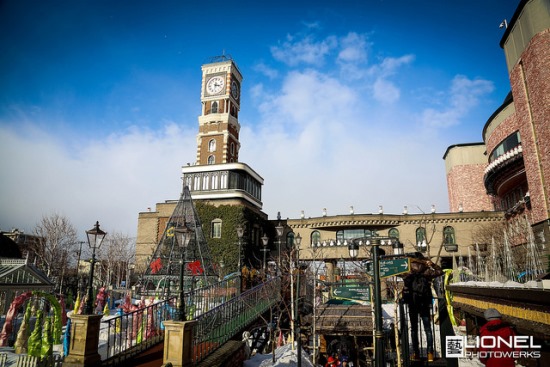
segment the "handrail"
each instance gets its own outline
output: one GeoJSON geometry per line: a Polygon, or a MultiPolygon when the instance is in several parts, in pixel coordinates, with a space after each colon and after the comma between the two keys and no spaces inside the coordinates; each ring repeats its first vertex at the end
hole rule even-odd
{"type": "Polygon", "coordinates": [[[163,341],[164,339],[164,321],[173,319],[176,310],[173,306],[176,302],[176,296],[127,313],[120,313],[112,317],[107,317],[101,321],[98,351],[103,362],[103,366],[114,365],[131,357],[163,341]]]}
{"type": "Polygon", "coordinates": [[[244,292],[240,295],[200,315],[196,319],[197,323],[193,329],[193,362],[196,363],[203,361],[206,357],[212,353],[233,337],[240,331],[247,326],[281,299],[281,283],[280,278],[276,277],[244,292]]]}
{"type": "MultiPolygon", "coordinates": [[[[98,351],[105,366],[122,361],[163,341],[164,337],[164,321],[175,319],[178,301],[177,297],[173,296],[163,301],[154,303],[145,307],[124,314],[120,308],[120,313],[111,317],[105,317],[101,322],[98,351]]],[[[234,299],[240,287],[240,277],[230,277],[212,285],[188,291],[184,295],[186,314],[188,320],[193,319],[234,299]]]]}

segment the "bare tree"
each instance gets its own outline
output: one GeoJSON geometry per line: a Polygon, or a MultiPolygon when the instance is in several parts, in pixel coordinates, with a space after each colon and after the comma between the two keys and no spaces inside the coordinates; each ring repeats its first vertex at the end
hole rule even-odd
{"type": "Polygon", "coordinates": [[[67,217],[56,213],[44,216],[34,229],[34,234],[41,239],[31,246],[36,257],[38,267],[44,271],[46,275],[55,281],[57,288],[62,291],[64,274],[63,270],[67,268],[70,261],[76,252],[77,234],[76,230],[67,217]]]}
{"type": "Polygon", "coordinates": [[[105,238],[105,242],[100,249],[99,257],[101,265],[101,273],[103,276],[102,283],[106,285],[111,285],[120,286],[122,280],[126,279],[129,264],[133,263],[135,255],[135,242],[133,238],[118,232],[112,232],[105,238]]]}

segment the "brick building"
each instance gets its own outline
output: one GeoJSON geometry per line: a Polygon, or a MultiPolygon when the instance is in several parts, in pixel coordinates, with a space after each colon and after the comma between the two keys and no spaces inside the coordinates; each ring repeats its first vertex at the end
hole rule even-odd
{"type": "MultiPolygon", "coordinates": [[[[550,0],[522,0],[518,6],[506,29],[500,44],[504,51],[511,85],[511,90],[500,107],[491,115],[482,130],[483,142],[450,146],[444,156],[447,169],[447,179],[451,211],[457,211],[460,206],[475,210],[488,210],[503,211],[507,220],[514,226],[526,222],[532,229],[538,245],[548,244],[550,215],[550,122],[550,0]],[[492,207],[487,207],[489,201],[492,207]]],[[[515,246],[528,241],[528,233],[515,239],[515,246]]]]}

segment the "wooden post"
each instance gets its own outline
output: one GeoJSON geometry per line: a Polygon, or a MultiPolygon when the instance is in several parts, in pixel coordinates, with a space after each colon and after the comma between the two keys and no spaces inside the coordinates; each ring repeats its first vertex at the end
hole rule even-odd
{"type": "Polygon", "coordinates": [[[76,315],[74,314],[70,316],[71,320],[70,336],[69,351],[69,355],[65,357],[62,367],[89,367],[101,365],[101,358],[98,351],[100,324],[102,315],[76,315]]]}
{"type": "Polygon", "coordinates": [[[197,321],[164,321],[165,330],[163,364],[166,365],[170,362],[173,367],[185,367],[192,366],[193,348],[193,328],[197,321]]]}

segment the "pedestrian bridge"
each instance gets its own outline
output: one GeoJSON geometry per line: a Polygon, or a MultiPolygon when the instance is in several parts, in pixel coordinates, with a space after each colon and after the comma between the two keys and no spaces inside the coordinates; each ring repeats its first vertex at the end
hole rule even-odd
{"type": "Polygon", "coordinates": [[[174,297],[110,317],[96,316],[98,337],[89,334],[94,334],[93,327],[82,322],[82,318],[90,319],[95,316],[73,315],[68,338],[70,342],[69,353],[63,364],[86,366],[119,366],[138,355],[159,345],[164,343],[164,363],[170,362],[174,365],[190,364],[198,365],[254,322],[281,301],[281,278],[275,277],[241,293],[235,285],[226,280],[204,288],[185,293],[186,321],[182,322],[175,321],[178,315],[177,298],[174,297]],[[86,363],[86,359],[90,360],[90,356],[95,356],[95,362],[86,363]],[[88,333],[85,339],[79,336],[84,332],[88,333]],[[176,330],[181,326],[181,334],[176,330]],[[97,343],[90,343],[95,339],[97,343]]]}

